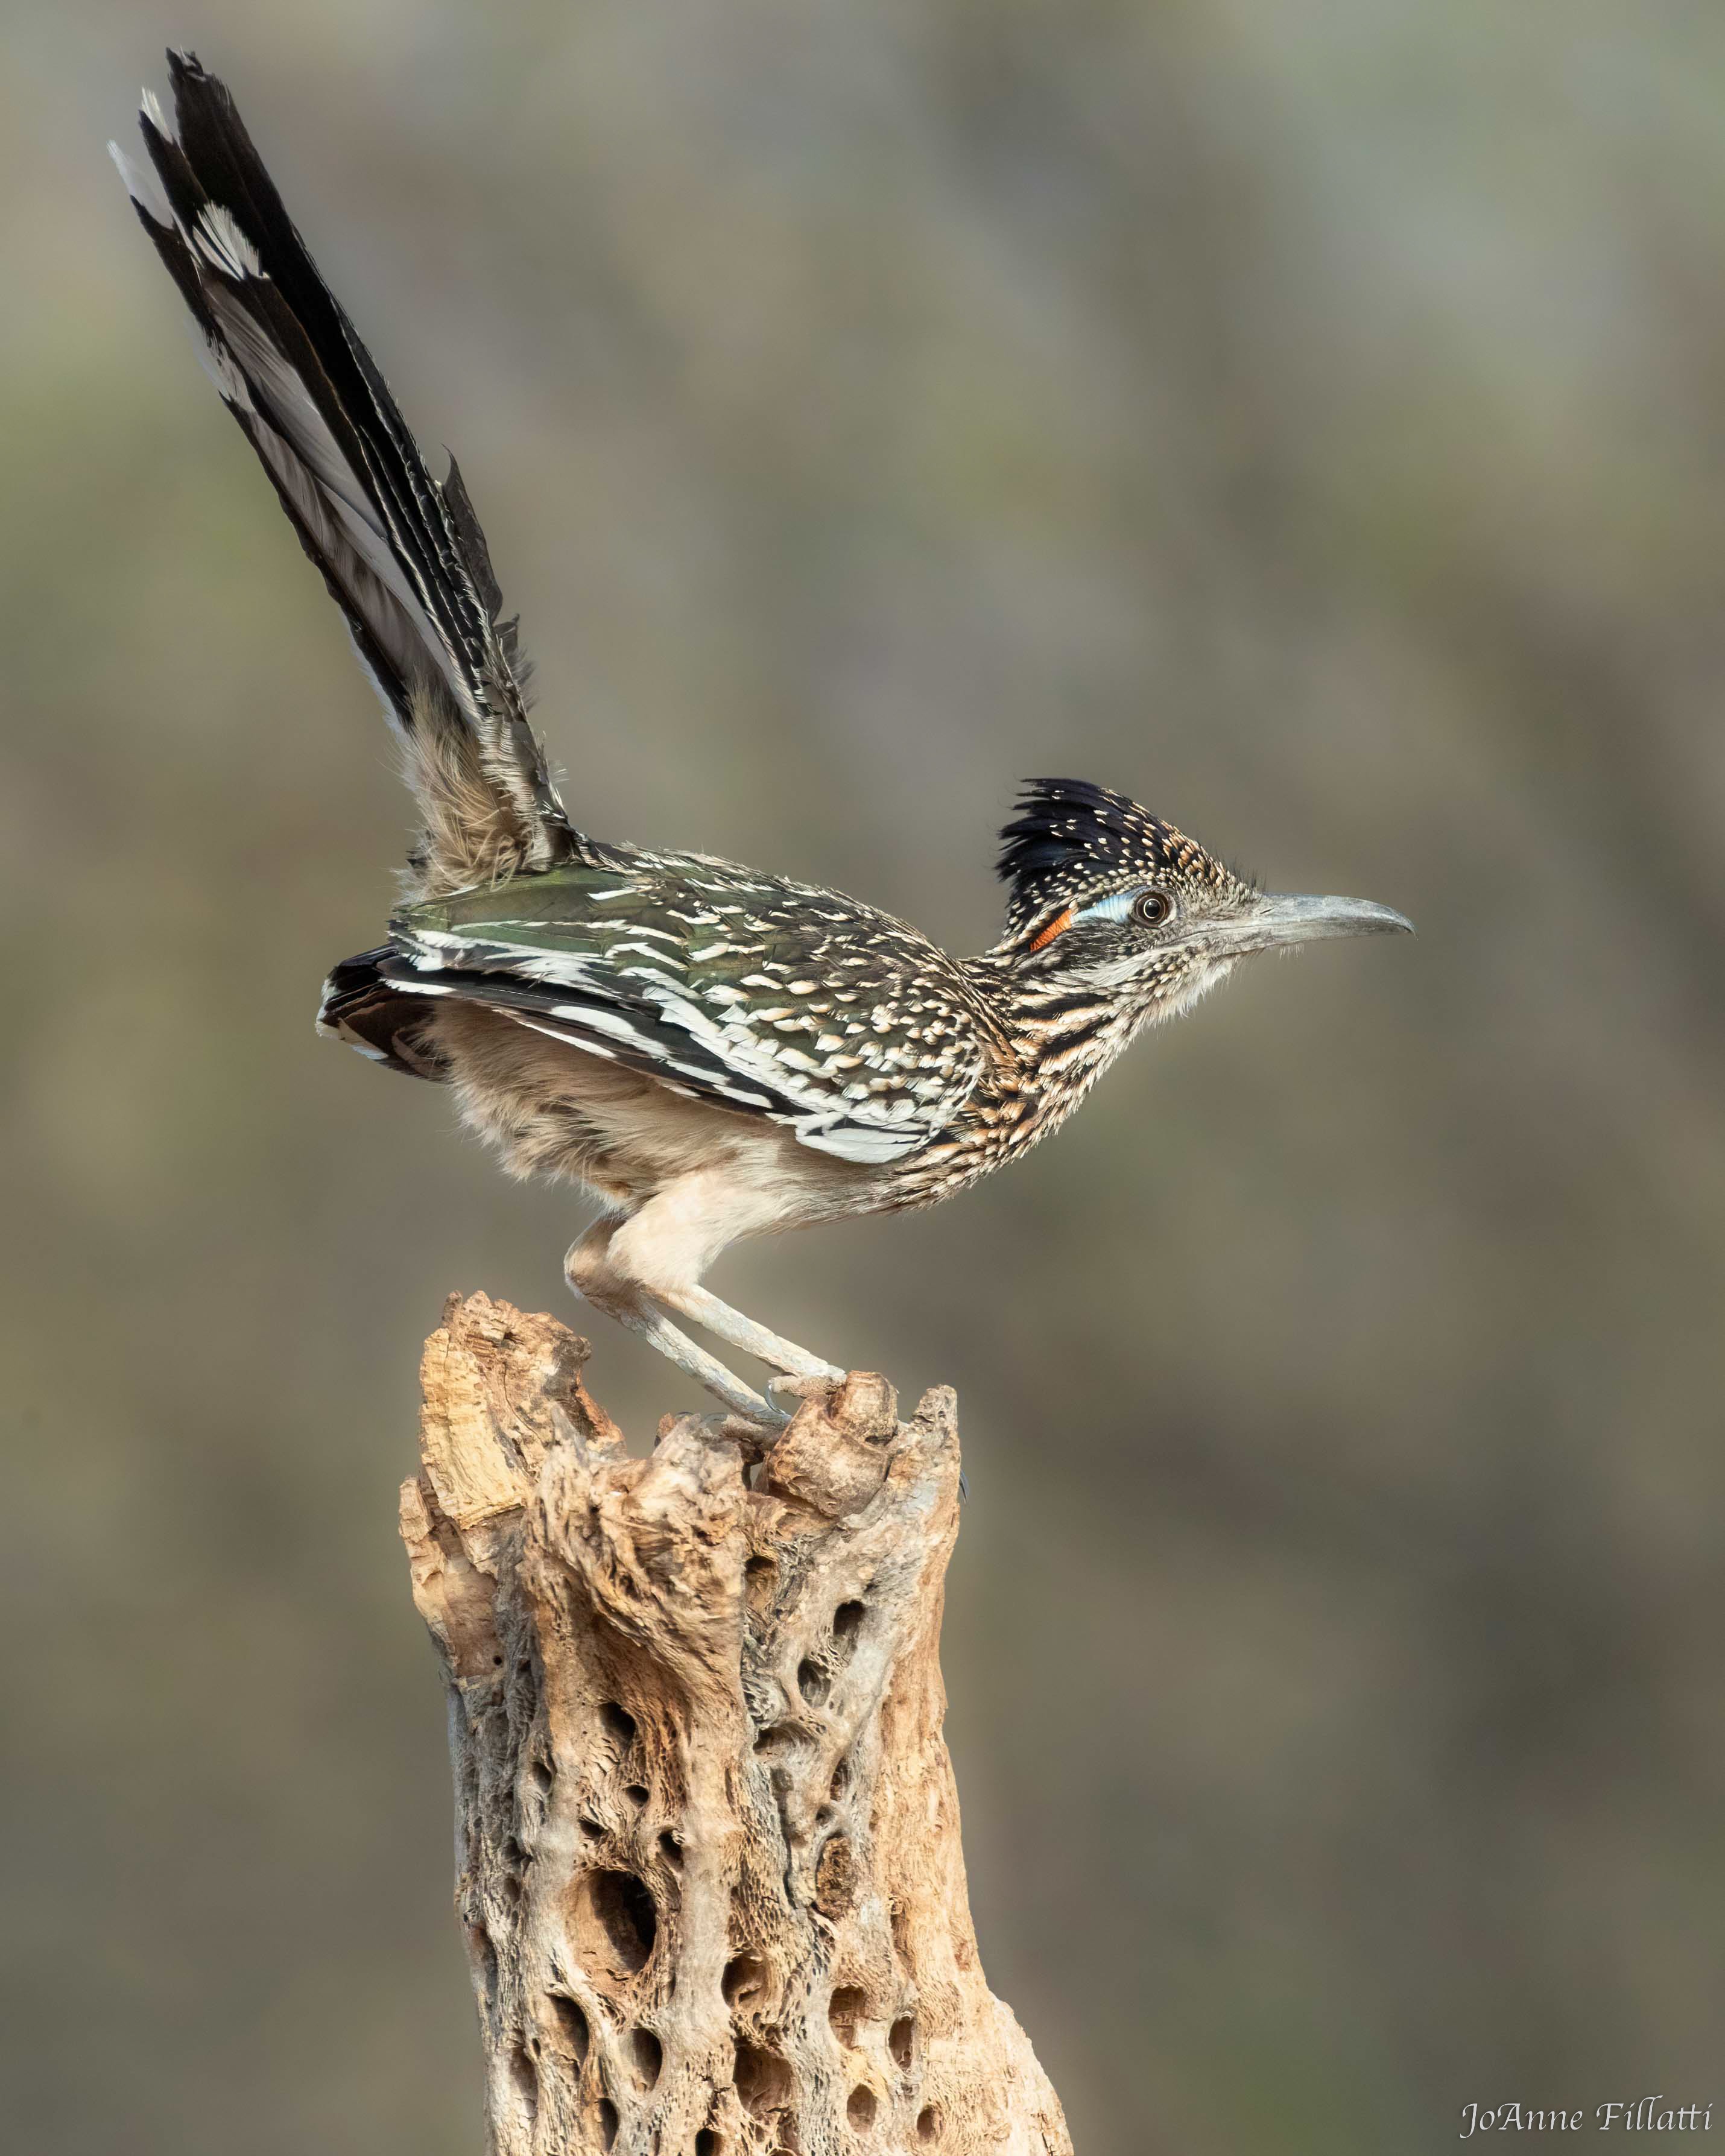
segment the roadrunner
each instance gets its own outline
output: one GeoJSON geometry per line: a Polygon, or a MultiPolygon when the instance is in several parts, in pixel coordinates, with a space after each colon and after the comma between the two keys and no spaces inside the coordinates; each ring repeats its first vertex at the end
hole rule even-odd
{"type": "Polygon", "coordinates": [[[1179,831],[1119,793],[1079,779],[1038,779],[1025,788],[998,865],[1009,892],[1001,939],[981,956],[956,960],[906,923],[843,895],[694,853],[653,852],[592,837],[572,823],[528,719],[527,671],[459,472],[434,480],[368,352],[316,270],[223,85],[187,54],[170,54],[175,121],[146,92],[140,120],[148,170],[114,152],[140,218],[194,318],[215,387],[254,449],[381,698],[424,819],[387,942],[338,964],[325,985],[317,1029],[393,1070],[450,1086],[462,1116],[516,1174],[573,1181],[603,1208],[565,1260],[574,1291],[648,1341],[734,1411],[772,1422],[780,1408],[687,1337],[682,1320],[779,1373],[768,1385],[842,1373],[721,1301],[701,1283],[718,1255],[739,1238],[946,1199],[1055,1131],[1141,1028],[1183,1013],[1248,955],[1324,937],[1409,928],[1401,915],[1362,900],[1265,895],[1179,831]]]}

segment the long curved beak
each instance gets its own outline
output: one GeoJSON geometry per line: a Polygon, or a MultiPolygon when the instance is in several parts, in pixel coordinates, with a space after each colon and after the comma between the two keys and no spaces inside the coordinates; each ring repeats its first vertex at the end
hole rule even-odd
{"type": "Polygon", "coordinates": [[[1245,952],[1283,947],[1312,941],[1380,932],[1413,932],[1413,923],[1397,911],[1375,902],[1342,896],[1270,895],[1260,896],[1248,911],[1232,921],[1214,924],[1210,931],[1223,942],[1245,952]]]}

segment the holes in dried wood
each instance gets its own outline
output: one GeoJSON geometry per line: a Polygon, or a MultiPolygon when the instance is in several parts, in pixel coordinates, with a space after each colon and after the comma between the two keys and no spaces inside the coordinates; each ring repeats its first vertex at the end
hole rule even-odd
{"type": "Polygon", "coordinates": [[[937,2138],[941,2129],[941,2115],[934,2106],[927,2106],[918,2113],[916,2122],[915,2129],[918,2141],[927,2143],[932,2143],[937,2138]]]}
{"type": "Polygon", "coordinates": [[[531,1768],[531,1779],[534,1786],[542,1796],[548,1796],[554,1784],[555,1778],[554,1771],[549,1763],[542,1759],[535,1759],[531,1768]]]}
{"type": "Polygon", "coordinates": [[[649,2091],[655,2086],[663,2067],[663,2046],[657,2035],[651,2030],[643,2028],[634,2030],[630,2041],[630,2047],[636,2071],[644,2088],[649,2091]]]}
{"type": "Polygon", "coordinates": [[[526,2113],[530,2132],[536,2114],[538,2102],[538,2086],[536,2071],[523,2046],[518,2042],[511,2048],[509,2056],[509,2070],[511,2085],[526,2113]]]}
{"type": "Polygon", "coordinates": [[[634,1717],[619,1703],[607,1701],[600,1705],[599,1714],[604,1728],[621,1750],[626,1750],[633,1742],[637,1732],[637,1726],[634,1717]]]}
{"type": "Polygon", "coordinates": [[[591,1815],[583,1815],[578,1823],[583,1834],[592,1839],[602,1838],[605,1831],[603,1823],[591,1815]]]}
{"type": "Polygon", "coordinates": [[[909,2071],[912,2061],[914,2043],[915,2025],[912,2017],[904,2015],[893,2022],[889,2031],[888,2047],[891,2056],[901,2071],[909,2071]]]}
{"type": "Polygon", "coordinates": [[[868,2131],[874,2124],[877,2110],[877,2100],[873,2092],[865,2087],[859,2086],[851,2092],[846,2105],[847,2116],[853,2128],[859,2131],[868,2131]]]}
{"type": "Polygon", "coordinates": [[[854,1986],[844,1986],[834,1989],[829,2003],[829,2015],[831,2026],[841,2042],[848,2046],[855,2047],[860,2025],[867,2018],[867,2001],[863,1989],[854,1986]]]}
{"type": "Polygon", "coordinates": [[[603,2148],[608,2152],[614,2146],[619,2128],[619,2117],[616,2105],[608,2097],[601,2097],[598,2106],[598,2120],[603,2148]]]}
{"type": "Polygon", "coordinates": [[[835,1767],[832,1776],[829,1794],[835,1801],[842,1798],[850,1785],[850,1769],[847,1761],[840,1759],[835,1767]]]}
{"type": "Polygon", "coordinates": [[[719,2134],[711,2128],[702,2128],[696,2134],[694,2147],[694,2156],[721,2156],[722,2143],[719,2134]]]}
{"type": "Polygon", "coordinates": [[[619,1978],[632,1975],[644,1968],[652,1952],[657,1932],[657,1911],[649,1890],[637,1876],[624,1871],[586,1871],[577,1880],[570,1897],[569,1921],[572,1940],[584,1965],[619,1978]]]}
{"type": "Polygon", "coordinates": [[[494,1944],[485,1926],[476,1925],[470,1928],[469,1935],[470,1949],[478,1958],[487,2013],[495,2008],[497,1992],[499,1973],[498,1959],[494,1944]]]}
{"type": "Polygon", "coordinates": [[[745,1951],[734,1957],[726,1966],[721,1981],[722,1994],[727,2005],[736,2011],[747,2011],[765,1997],[768,1987],[768,1969],[763,1958],[754,1953],[745,1951]]]}
{"type": "Polygon", "coordinates": [[[757,1620],[765,1617],[771,1610],[778,1584],[778,1568],[773,1558],[758,1553],[749,1557],[745,1563],[743,1584],[745,1595],[749,1609],[757,1620]]]}
{"type": "Polygon", "coordinates": [[[797,1681],[799,1691],[806,1702],[816,1707],[824,1705],[831,1691],[831,1679],[813,1660],[805,1659],[799,1664],[797,1672],[797,1681]]]}
{"type": "Polygon", "coordinates": [[[628,1801],[637,1809],[644,1809],[649,1799],[649,1791],[645,1786],[639,1784],[632,1784],[625,1786],[624,1794],[628,1801]]]}
{"type": "Polygon", "coordinates": [[[661,1831],[658,1838],[658,1846],[662,1859],[674,1869],[680,1870],[684,1861],[682,1845],[675,1832],[668,1829],[661,1831]]]}
{"type": "Polygon", "coordinates": [[[796,1732],[788,1724],[778,1723],[761,1731],[755,1738],[753,1748],[757,1754],[767,1754],[788,1748],[795,1740],[796,1732]]]}
{"type": "Polygon", "coordinates": [[[840,1604],[835,1611],[833,1621],[834,1640],[848,1652],[854,1650],[866,1614],[865,1605],[862,1601],[853,1599],[840,1604]]]}
{"type": "Polygon", "coordinates": [[[845,1835],[835,1835],[824,1844],[817,1862],[815,1874],[815,1903],[823,1916],[834,1919],[845,1913],[853,1904],[856,1887],[856,1864],[851,1845],[845,1835]]]}
{"type": "Polygon", "coordinates": [[[788,2062],[778,2055],[743,2038],[737,2040],[733,2080],[740,2103],[752,2115],[759,2118],[788,2104],[792,2089],[792,2075],[788,2062]]]}
{"type": "Polygon", "coordinates": [[[584,2063],[589,2046],[590,2036],[588,2019],[583,2009],[576,2000],[564,1994],[551,1994],[550,1997],[559,2033],[578,2066],[584,2063]]]}

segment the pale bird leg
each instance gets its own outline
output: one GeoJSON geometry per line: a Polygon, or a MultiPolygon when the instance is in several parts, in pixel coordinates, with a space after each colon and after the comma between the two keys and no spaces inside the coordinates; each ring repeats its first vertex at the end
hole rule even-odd
{"type": "Polygon", "coordinates": [[[608,1311],[626,1304],[635,1314],[628,1322],[732,1404],[736,1396],[712,1381],[716,1372],[733,1388],[740,1382],[714,1359],[703,1357],[701,1368],[685,1358],[701,1353],[663,1319],[652,1332],[639,1321],[644,1308],[677,1312],[789,1376],[837,1381],[844,1372],[733,1309],[700,1285],[701,1273],[732,1241],[778,1223],[783,1195],[774,1185],[757,1179],[746,1183],[724,1168],[691,1171],[665,1183],[635,1211],[597,1222],[570,1253],[567,1265],[573,1286],[608,1311]]]}
{"type": "Polygon", "coordinates": [[[655,1298],[726,1342],[791,1377],[839,1381],[846,1373],[817,1356],[773,1332],[698,1285],[671,1286],[655,1286],[655,1298]]]}
{"type": "Polygon", "coordinates": [[[620,1299],[598,1305],[623,1326],[639,1335],[734,1412],[758,1422],[778,1425],[786,1420],[786,1413],[743,1383],[728,1368],[693,1342],[647,1301],[630,1302],[620,1299]]]}
{"type": "Polygon", "coordinates": [[[670,1323],[642,1286],[615,1270],[608,1262],[608,1247],[620,1221],[603,1219],[572,1246],[565,1260],[565,1274],[574,1293],[642,1338],[733,1411],[768,1424],[783,1423],[785,1414],[670,1323]]]}

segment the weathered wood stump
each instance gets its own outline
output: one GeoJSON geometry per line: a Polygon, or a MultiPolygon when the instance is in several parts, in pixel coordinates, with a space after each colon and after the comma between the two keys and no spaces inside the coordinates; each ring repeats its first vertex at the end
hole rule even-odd
{"type": "Polygon", "coordinates": [[[666,1419],[650,1456],[634,1460],[581,1381],[588,1345],[557,1322],[477,1296],[452,1299],[424,1358],[423,1474],[403,1486],[401,1512],[416,1602],[433,1632],[447,1678],[457,1818],[457,1908],[467,1943],[486,2059],[488,2147],[500,2156],[838,2156],[1057,2155],[1070,2148],[1058,2102],[1011,2012],[986,1989],[968,1909],[937,1654],[945,1568],[957,1532],[958,1450],[951,1393],[931,1391],[907,1424],[880,1378],[816,1389],[780,1434],[697,1415],[666,1419]]]}

